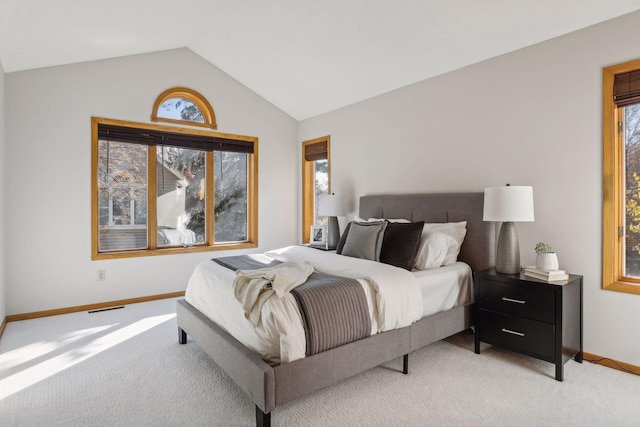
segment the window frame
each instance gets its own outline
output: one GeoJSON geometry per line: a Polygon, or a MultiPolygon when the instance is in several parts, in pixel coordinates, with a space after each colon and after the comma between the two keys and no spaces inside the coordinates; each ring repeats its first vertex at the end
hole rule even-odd
{"type": "Polygon", "coordinates": [[[151,118],[151,122],[164,122],[174,124],[186,124],[194,126],[207,127],[216,130],[217,128],[215,113],[209,102],[198,92],[185,87],[175,87],[166,90],[160,94],[154,103],[151,118]],[[170,98],[184,98],[194,103],[202,112],[204,119],[204,123],[167,118],[158,115],[158,111],[161,105],[170,98]]]}
{"type": "Polygon", "coordinates": [[[310,243],[310,228],[315,222],[315,208],[314,204],[315,196],[315,161],[307,161],[305,158],[305,151],[307,146],[319,143],[326,142],[327,148],[328,193],[331,194],[331,151],[330,136],[327,135],[302,142],[302,150],[301,154],[302,164],[302,244],[310,243]]]}
{"type": "Polygon", "coordinates": [[[91,117],[91,210],[92,260],[100,260],[211,251],[253,248],[258,247],[258,137],[229,134],[202,130],[143,123],[95,117],[91,117]],[[99,213],[98,180],[99,148],[98,125],[111,125],[134,128],[140,130],[151,130],[238,140],[253,142],[253,153],[247,153],[247,241],[237,242],[214,243],[214,193],[215,189],[214,184],[213,161],[214,151],[206,152],[205,167],[207,171],[206,176],[206,198],[205,207],[210,224],[206,232],[206,243],[187,247],[157,247],[157,224],[156,149],[157,145],[149,145],[147,156],[148,176],[153,178],[148,179],[147,190],[147,236],[148,248],[103,252],[99,252],[99,213]]]}
{"type": "Polygon", "coordinates": [[[602,289],[633,294],[640,294],[640,279],[626,277],[624,273],[624,246],[625,208],[626,198],[624,193],[625,183],[624,129],[620,129],[618,123],[623,120],[623,107],[616,106],[614,99],[614,85],[615,75],[640,69],[640,59],[603,68],[603,204],[602,289]]]}

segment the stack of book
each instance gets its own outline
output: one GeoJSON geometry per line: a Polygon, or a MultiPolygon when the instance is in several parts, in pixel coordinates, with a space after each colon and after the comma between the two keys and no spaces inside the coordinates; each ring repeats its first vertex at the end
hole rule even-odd
{"type": "Polygon", "coordinates": [[[550,270],[540,269],[532,266],[524,268],[524,275],[529,277],[547,281],[559,281],[568,280],[569,276],[564,270],[550,270]]]}

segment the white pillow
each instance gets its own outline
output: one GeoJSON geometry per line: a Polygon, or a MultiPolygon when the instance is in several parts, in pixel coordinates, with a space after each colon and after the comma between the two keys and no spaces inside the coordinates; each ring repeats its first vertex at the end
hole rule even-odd
{"type": "Polygon", "coordinates": [[[388,219],[370,218],[367,220],[357,217],[355,219],[356,222],[378,222],[385,221],[397,223],[411,223],[411,221],[404,219],[388,219]]]}
{"type": "Polygon", "coordinates": [[[455,263],[466,234],[466,221],[454,223],[425,223],[419,247],[414,264],[415,269],[423,269],[449,265],[455,263]],[[440,252],[446,248],[446,253],[441,261],[441,265],[435,265],[441,257],[440,252]],[[429,232],[437,232],[451,238],[446,238],[429,232]],[[429,254],[430,250],[433,253],[429,254]]]}
{"type": "Polygon", "coordinates": [[[385,219],[369,218],[368,221],[369,222],[386,221],[394,223],[411,223],[411,221],[404,219],[385,219]]]}
{"type": "Polygon", "coordinates": [[[435,268],[442,266],[449,251],[454,251],[457,246],[456,240],[448,234],[436,231],[423,231],[418,251],[414,261],[414,268],[421,270],[435,268]]]}

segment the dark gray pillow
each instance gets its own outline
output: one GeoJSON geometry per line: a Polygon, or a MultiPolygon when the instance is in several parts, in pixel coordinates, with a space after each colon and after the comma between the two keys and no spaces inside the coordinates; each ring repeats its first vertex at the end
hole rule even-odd
{"type": "Polygon", "coordinates": [[[396,266],[411,271],[412,269],[419,245],[424,225],[424,221],[410,223],[389,223],[385,229],[380,256],[380,262],[396,266]]]}
{"type": "Polygon", "coordinates": [[[341,251],[342,255],[371,260],[376,261],[380,261],[380,254],[384,233],[387,223],[385,222],[352,222],[343,247],[341,251]]]}

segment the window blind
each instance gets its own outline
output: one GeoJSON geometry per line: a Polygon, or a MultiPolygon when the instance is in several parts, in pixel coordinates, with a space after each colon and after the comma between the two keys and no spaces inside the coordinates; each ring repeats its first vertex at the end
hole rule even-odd
{"type": "Polygon", "coordinates": [[[325,141],[321,141],[313,144],[309,144],[305,146],[305,150],[304,157],[306,161],[312,161],[328,159],[328,145],[326,139],[325,141]]]}
{"type": "Polygon", "coordinates": [[[237,140],[215,136],[187,134],[149,129],[141,129],[130,127],[102,124],[98,124],[98,136],[99,140],[118,142],[133,143],[149,145],[163,145],[187,148],[208,151],[221,151],[245,153],[254,153],[254,145],[252,141],[237,140]]]}
{"type": "Polygon", "coordinates": [[[630,72],[615,75],[614,84],[614,102],[617,107],[623,107],[634,104],[640,103],[640,70],[635,70],[630,72]]]}

